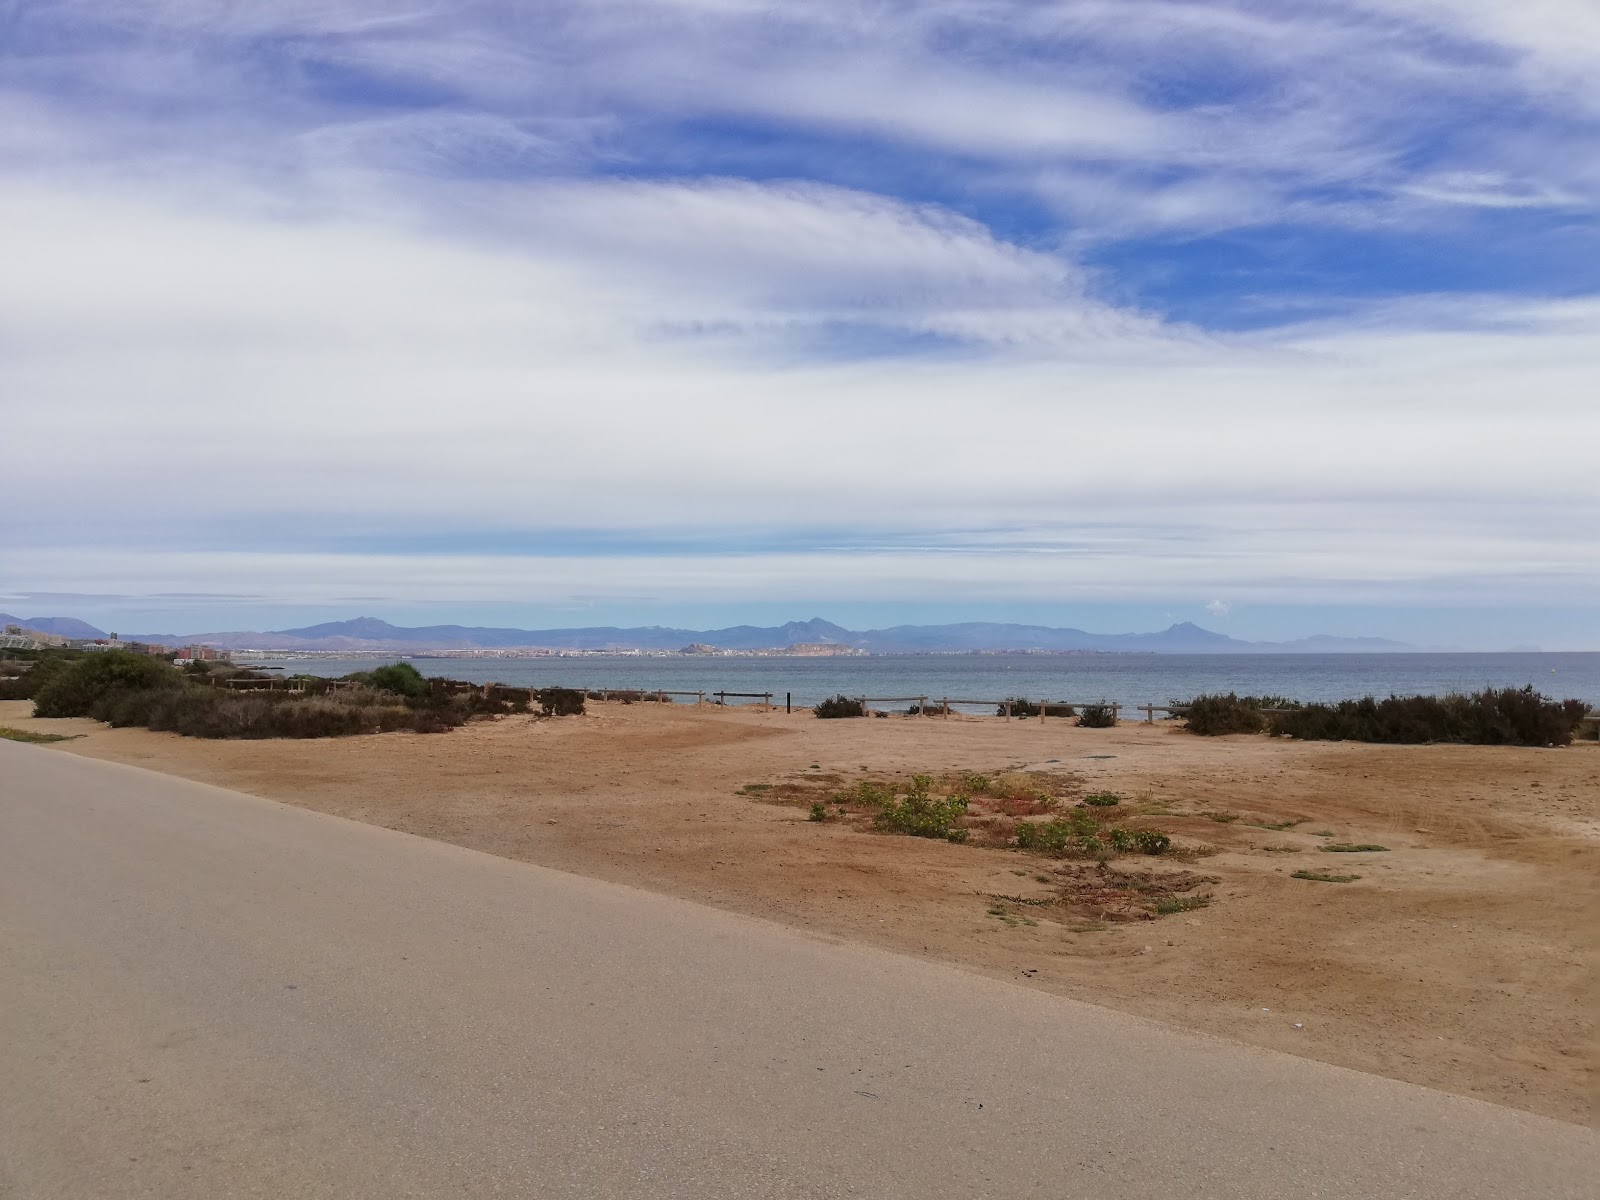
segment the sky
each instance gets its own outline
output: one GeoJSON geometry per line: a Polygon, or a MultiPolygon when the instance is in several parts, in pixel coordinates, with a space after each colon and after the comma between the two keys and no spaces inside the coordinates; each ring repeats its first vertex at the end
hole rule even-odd
{"type": "Polygon", "coordinates": [[[1474,648],[1600,649],[1600,6],[1589,0],[921,0],[586,0],[229,0],[0,0],[0,610],[151,632],[286,627],[365,614],[407,623],[714,625],[824,617],[857,627],[969,618],[1127,631],[1188,620],[1238,636],[1371,635],[1474,648]]]}

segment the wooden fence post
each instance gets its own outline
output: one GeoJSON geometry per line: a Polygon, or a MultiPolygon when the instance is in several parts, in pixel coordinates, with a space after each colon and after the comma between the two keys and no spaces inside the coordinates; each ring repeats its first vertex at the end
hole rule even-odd
{"type": "Polygon", "coordinates": [[[1113,725],[1119,720],[1120,707],[1120,703],[1114,702],[1112,705],[1112,711],[1113,725]]]}

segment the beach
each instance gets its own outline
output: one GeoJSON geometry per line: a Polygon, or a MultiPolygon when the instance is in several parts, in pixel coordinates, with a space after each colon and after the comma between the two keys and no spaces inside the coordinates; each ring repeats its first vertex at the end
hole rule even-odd
{"type": "Polygon", "coordinates": [[[1005,721],[995,717],[816,720],[810,713],[591,702],[587,716],[547,720],[516,716],[472,723],[447,735],[394,734],[304,741],[203,741],[80,720],[34,720],[23,701],[0,703],[0,724],[28,731],[83,735],[39,752],[84,754],[241,790],[278,801],[800,927],[820,937],[865,942],[1205,1032],[1582,1123],[1590,1119],[1597,879],[1600,864],[1600,747],[1584,743],[1562,749],[1302,743],[1254,736],[1201,739],[1168,722],[1082,730],[1065,720],[1005,721]],[[809,802],[867,778],[1006,770],[1059,779],[1074,794],[1115,791],[1128,812],[1171,835],[1184,858],[1119,858],[1114,867],[1203,874],[1207,906],[1134,920],[1103,920],[1054,896],[1076,865],[1014,850],[884,834],[809,817],[809,802]],[[1338,884],[1293,876],[1337,871],[1360,878],[1338,884]],[[1332,845],[1383,845],[1383,851],[1328,853],[1332,845]]]}

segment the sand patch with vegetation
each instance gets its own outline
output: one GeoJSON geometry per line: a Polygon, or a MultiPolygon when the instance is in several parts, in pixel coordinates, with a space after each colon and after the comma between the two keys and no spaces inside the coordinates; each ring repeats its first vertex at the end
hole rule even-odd
{"type": "Polygon", "coordinates": [[[1068,723],[953,717],[818,721],[808,714],[591,703],[589,716],[544,720],[508,716],[437,735],[393,734],[305,741],[202,741],[82,720],[34,721],[27,702],[0,702],[0,724],[26,732],[86,735],[43,749],[126,762],[533,863],[625,883],[953,964],[1182,1026],[1575,1121],[1589,1121],[1600,838],[1600,750],[1300,743],[1251,735],[1203,740],[1169,724],[1081,730],[1068,723]],[[964,840],[886,832],[872,785],[902,805],[916,775],[928,776],[928,804],[967,797],[949,827],[968,830],[964,840]],[[1058,845],[1027,852],[1008,847],[1018,823],[1062,822],[1058,845]],[[1113,847],[1112,828],[1161,832],[1172,846],[1152,855],[1125,836],[1113,847]],[[964,783],[972,774],[1003,782],[978,790],[964,783]],[[1118,796],[1117,806],[1084,803],[1101,792],[1118,796]]]}

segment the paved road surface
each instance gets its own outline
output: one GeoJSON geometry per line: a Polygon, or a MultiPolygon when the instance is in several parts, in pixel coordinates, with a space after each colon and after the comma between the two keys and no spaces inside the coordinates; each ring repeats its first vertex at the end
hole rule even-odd
{"type": "Polygon", "coordinates": [[[1594,1199],[1600,1175],[1600,1137],[1582,1129],[1453,1096],[1201,1037],[946,968],[816,938],[751,919],[56,751],[0,742],[0,1196],[30,1200],[429,1197],[1090,1197],[1594,1199]]]}

